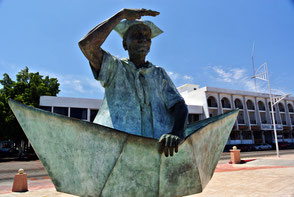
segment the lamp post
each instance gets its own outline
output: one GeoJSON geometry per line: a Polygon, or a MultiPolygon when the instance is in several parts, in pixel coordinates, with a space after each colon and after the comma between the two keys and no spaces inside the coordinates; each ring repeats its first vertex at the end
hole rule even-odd
{"type": "Polygon", "coordinates": [[[271,110],[273,125],[275,140],[277,157],[280,157],[278,143],[276,126],[274,112],[274,105],[278,103],[286,97],[290,95],[291,94],[280,95],[282,96],[273,97],[271,92],[269,76],[267,62],[266,62],[260,66],[256,71],[254,76],[252,78],[256,79],[256,78],[261,80],[266,81],[268,82],[269,96],[270,96],[271,110]]]}

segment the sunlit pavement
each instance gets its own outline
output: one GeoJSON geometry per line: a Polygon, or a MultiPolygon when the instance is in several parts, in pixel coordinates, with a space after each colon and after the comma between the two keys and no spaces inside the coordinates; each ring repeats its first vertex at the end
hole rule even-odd
{"type": "MultiPolygon", "coordinates": [[[[231,196],[278,196],[276,197],[285,196],[294,197],[294,154],[283,154],[279,159],[275,156],[259,157],[255,160],[242,164],[233,164],[235,165],[228,164],[228,160],[221,160],[218,164],[213,177],[201,194],[190,195],[195,197],[218,196],[230,197],[231,196]]],[[[29,191],[22,193],[11,192],[12,184],[13,180],[11,179],[17,171],[22,166],[28,163],[12,162],[0,163],[0,195],[5,197],[12,196],[46,196],[50,197],[57,196],[73,196],[55,191],[54,186],[44,170],[40,161],[35,161],[30,163],[26,171],[30,178],[28,178],[29,191]],[[33,173],[32,177],[28,174],[33,173]],[[6,168],[6,174],[4,172],[6,168]]],[[[243,158],[241,159],[249,160],[253,158],[243,158]]]]}

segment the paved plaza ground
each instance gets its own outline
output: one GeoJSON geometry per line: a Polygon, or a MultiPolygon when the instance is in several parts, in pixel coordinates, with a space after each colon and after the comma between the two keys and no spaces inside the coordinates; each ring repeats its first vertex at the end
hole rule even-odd
{"type": "MultiPolygon", "coordinates": [[[[275,156],[260,157],[245,164],[228,164],[228,160],[221,160],[218,164],[213,177],[202,193],[189,196],[190,197],[203,197],[210,196],[231,197],[235,196],[266,197],[276,196],[277,197],[294,197],[294,154],[289,154],[287,155],[281,155],[280,159],[275,156]]],[[[74,195],[72,195],[56,192],[50,179],[47,175],[40,161],[32,161],[26,171],[29,177],[28,180],[29,188],[29,192],[19,193],[11,192],[12,184],[11,176],[14,176],[16,170],[26,163],[20,162],[10,162],[0,163],[0,175],[4,181],[0,182],[0,196],[7,197],[12,197],[16,196],[23,197],[51,197],[55,196],[60,197],[69,197],[74,195]],[[6,169],[7,173],[3,173],[6,169]],[[4,180],[7,176],[7,181],[4,180]]],[[[247,160],[252,158],[241,158],[247,160]]]]}

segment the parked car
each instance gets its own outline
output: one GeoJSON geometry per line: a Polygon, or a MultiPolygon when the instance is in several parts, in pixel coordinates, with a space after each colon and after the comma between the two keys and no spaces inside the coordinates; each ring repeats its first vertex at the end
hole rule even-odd
{"type": "Polygon", "coordinates": [[[272,146],[269,144],[259,144],[261,145],[257,145],[253,146],[254,150],[268,150],[272,149],[272,146]]]}
{"type": "MultiPolygon", "coordinates": [[[[287,142],[283,141],[284,142],[278,142],[279,149],[286,149],[294,147],[293,146],[293,145],[287,142]]],[[[274,151],[276,148],[276,144],[274,143],[270,144],[272,145],[274,151]]]]}
{"type": "Polygon", "coordinates": [[[14,148],[14,143],[13,141],[5,140],[4,141],[0,141],[0,153],[11,153],[15,151],[14,148]]]}
{"type": "Polygon", "coordinates": [[[287,142],[278,142],[279,148],[280,149],[286,149],[291,145],[287,142]]]}

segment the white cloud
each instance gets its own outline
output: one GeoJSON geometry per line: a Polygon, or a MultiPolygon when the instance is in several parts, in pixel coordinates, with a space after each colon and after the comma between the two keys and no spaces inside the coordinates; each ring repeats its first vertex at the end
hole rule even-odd
{"type": "Polygon", "coordinates": [[[179,76],[179,74],[169,71],[167,72],[170,77],[172,80],[176,80],[179,76]]]}
{"type": "Polygon", "coordinates": [[[232,83],[232,73],[227,72],[222,69],[223,68],[216,67],[212,67],[212,69],[216,72],[219,77],[219,80],[230,83],[231,81],[232,83]]]}
{"type": "Polygon", "coordinates": [[[59,80],[61,92],[69,93],[73,93],[74,91],[78,94],[83,94],[87,95],[88,94],[92,94],[96,92],[104,92],[104,90],[101,86],[99,82],[87,76],[73,75],[67,75],[63,76],[57,76],[58,81],[59,80]]]}
{"type": "Polygon", "coordinates": [[[235,69],[230,70],[232,71],[232,75],[233,79],[238,80],[244,77],[245,73],[245,71],[246,70],[237,68],[235,69]]]}
{"type": "MultiPolygon", "coordinates": [[[[38,70],[32,69],[30,68],[29,72],[38,72],[43,76],[48,76],[51,78],[57,78],[59,83],[60,83],[60,88],[59,86],[60,91],[59,96],[80,97],[89,97],[93,98],[102,97],[104,92],[104,88],[100,85],[100,83],[91,76],[82,76],[78,74],[57,74],[49,71],[43,70],[38,70]]],[[[19,66],[15,64],[7,62],[3,60],[0,60],[0,78],[1,80],[3,73],[8,73],[10,77],[14,80],[16,80],[15,77],[17,73],[21,70],[25,68],[25,66],[19,66]]],[[[2,85],[0,85],[0,88],[2,88],[2,85]]]]}
{"type": "Polygon", "coordinates": [[[186,83],[190,83],[192,82],[194,78],[192,76],[186,75],[182,75],[178,73],[170,71],[167,72],[170,77],[175,84],[178,85],[182,85],[186,83]]]}
{"type": "Polygon", "coordinates": [[[184,79],[189,81],[193,80],[193,77],[186,75],[183,76],[184,79]]]}
{"type": "Polygon", "coordinates": [[[227,68],[225,69],[220,66],[210,66],[209,68],[215,71],[211,74],[215,77],[215,73],[216,74],[216,78],[218,81],[231,84],[233,86],[239,86],[239,87],[235,89],[243,89],[248,91],[267,92],[266,85],[266,84],[256,80],[256,83],[253,78],[252,80],[250,74],[248,74],[247,70],[242,68],[227,68]]]}

